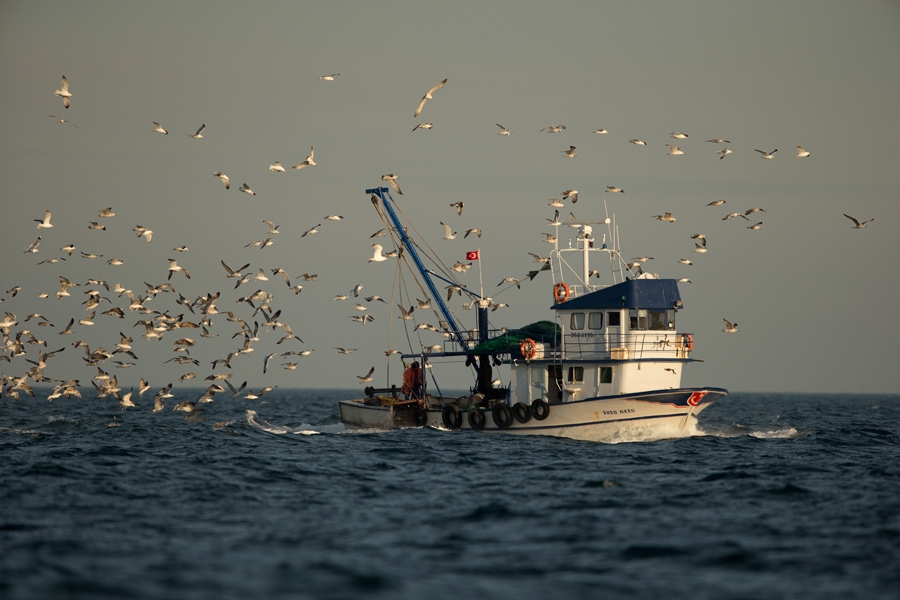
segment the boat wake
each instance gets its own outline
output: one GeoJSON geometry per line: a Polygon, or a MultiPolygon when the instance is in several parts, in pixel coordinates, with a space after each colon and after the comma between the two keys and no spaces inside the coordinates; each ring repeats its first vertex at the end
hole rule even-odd
{"type": "Polygon", "coordinates": [[[258,414],[253,410],[247,410],[246,415],[246,421],[248,425],[258,430],[268,433],[278,435],[316,435],[324,433],[341,433],[345,430],[343,424],[323,425],[302,424],[298,427],[294,427],[272,424],[259,418],[258,414]]]}
{"type": "Polygon", "coordinates": [[[773,429],[758,429],[737,423],[733,423],[729,428],[720,430],[706,429],[698,429],[697,435],[725,438],[748,437],[752,437],[760,439],[794,439],[803,437],[807,434],[805,434],[794,427],[785,425],[772,428],[773,429]]]}

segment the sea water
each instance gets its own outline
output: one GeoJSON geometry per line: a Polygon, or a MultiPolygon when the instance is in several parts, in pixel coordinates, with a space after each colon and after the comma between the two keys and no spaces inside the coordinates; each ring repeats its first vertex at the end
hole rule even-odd
{"type": "Polygon", "coordinates": [[[336,401],[359,395],[357,390],[277,390],[255,401],[219,397],[194,417],[170,410],[177,401],[198,398],[202,392],[181,391],[162,414],[151,414],[152,399],[137,400],[138,408],[121,411],[112,399],[3,399],[0,408],[0,599],[137,598],[181,599],[312,598],[546,598],[715,599],[741,598],[894,599],[900,597],[900,396],[732,394],[701,413],[697,436],[655,442],[606,444],[542,437],[428,429],[350,432],[341,426],[336,401]]]}

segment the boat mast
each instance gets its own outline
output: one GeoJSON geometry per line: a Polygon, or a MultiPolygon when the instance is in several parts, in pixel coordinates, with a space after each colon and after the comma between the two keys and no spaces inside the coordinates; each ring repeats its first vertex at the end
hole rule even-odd
{"type": "Polygon", "coordinates": [[[391,205],[394,201],[387,187],[380,187],[366,190],[366,194],[370,194],[373,204],[377,205],[379,199],[394,227],[408,256],[412,257],[413,261],[420,273],[424,282],[428,287],[437,306],[447,323],[449,328],[455,336],[457,342],[466,351],[470,350],[469,343],[444,301],[442,296],[432,281],[429,270],[425,268],[419,256],[415,246],[408,237],[404,229],[391,205]]]}

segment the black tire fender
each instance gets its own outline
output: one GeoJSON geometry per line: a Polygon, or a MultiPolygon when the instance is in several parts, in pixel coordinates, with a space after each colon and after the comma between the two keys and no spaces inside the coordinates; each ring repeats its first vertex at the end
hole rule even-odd
{"type": "Polygon", "coordinates": [[[523,424],[531,420],[532,416],[530,407],[522,402],[517,402],[512,408],[512,413],[516,421],[523,424]]]}
{"type": "Polygon", "coordinates": [[[486,423],[486,419],[483,411],[479,409],[475,408],[469,411],[467,420],[469,425],[471,429],[476,430],[480,430],[484,429],[486,423]]]}
{"type": "Polygon", "coordinates": [[[539,398],[532,401],[531,408],[532,416],[537,420],[541,421],[546,419],[550,413],[550,405],[544,400],[539,398]]]}
{"type": "Polygon", "coordinates": [[[412,412],[412,418],[413,424],[417,427],[422,427],[426,425],[428,420],[427,413],[425,409],[420,407],[416,407],[412,412]]]}
{"type": "Polygon", "coordinates": [[[513,416],[510,408],[505,402],[494,406],[492,410],[492,418],[496,426],[500,429],[505,429],[510,427],[513,422],[513,416]]]}
{"type": "Polygon", "coordinates": [[[444,407],[442,414],[442,420],[444,427],[451,430],[455,430],[460,428],[462,419],[461,418],[461,414],[456,406],[448,405],[444,407]]]}

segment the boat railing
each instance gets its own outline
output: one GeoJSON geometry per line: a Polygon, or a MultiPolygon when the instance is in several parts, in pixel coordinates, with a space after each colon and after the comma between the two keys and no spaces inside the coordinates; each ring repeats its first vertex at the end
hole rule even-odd
{"type": "Polygon", "coordinates": [[[611,286],[608,284],[568,284],[570,294],[569,299],[577,298],[611,286]]]}
{"type": "Polygon", "coordinates": [[[692,349],[693,339],[672,331],[660,331],[659,333],[647,332],[624,334],[610,333],[605,335],[589,333],[583,336],[566,335],[563,343],[562,354],[564,359],[605,359],[620,360],[666,358],[688,358],[692,349]]]}
{"type": "MultiPolygon", "coordinates": [[[[619,333],[588,333],[582,336],[566,335],[560,347],[546,343],[538,343],[538,358],[555,360],[633,360],[666,358],[671,359],[689,358],[693,344],[693,338],[668,330],[666,331],[617,334],[619,333]]],[[[510,355],[510,350],[522,343],[522,335],[503,329],[490,329],[487,337],[495,344],[487,353],[494,355],[510,355]],[[505,339],[505,342],[495,342],[499,339],[505,339]]],[[[465,348],[452,338],[444,341],[440,352],[444,354],[466,354],[465,348]]],[[[470,340],[478,340],[478,330],[464,332],[470,340]]]]}

